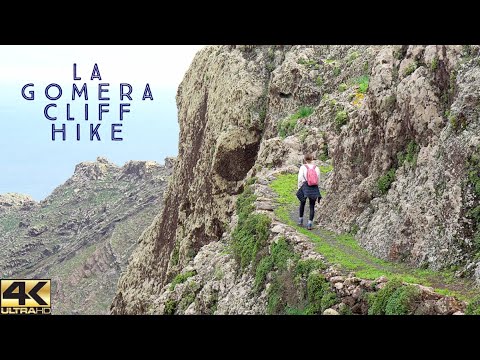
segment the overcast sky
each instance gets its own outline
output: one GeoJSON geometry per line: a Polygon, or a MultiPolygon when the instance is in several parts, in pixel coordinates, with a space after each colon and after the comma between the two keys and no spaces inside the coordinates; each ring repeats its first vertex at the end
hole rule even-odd
{"type": "MultiPolygon", "coordinates": [[[[178,146],[178,128],[175,99],[176,90],[197,51],[203,47],[198,45],[186,46],[2,46],[0,48],[0,120],[1,124],[0,139],[0,193],[13,192],[30,194],[37,200],[41,200],[72,175],[76,164],[81,161],[93,161],[98,156],[104,156],[121,166],[127,160],[154,160],[160,162],[167,156],[176,155],[178,146]],[[88,138],[89,124],[97,124],[98,105],[97,94],[99,80],[90,81],[90,77],[94,63],[98,64],[103,83],[110,83],[110,113],[104,115],[100,130],[101,142],[90,142],[88,138]],[[122,129],[123,142],[110,141],[110,125],[118,121],[119,83],[130,83],[133,89],[130,114],[125,114],[122,129]],[[88,83],[90,120],[78,119],[84,112],[84,99],[71,101],[74,62],[77,64],[77,75],[83,80],[74,82],[80,85],[88,83]],[[62,87],[63,95],[58,101],[47,100],[44,93],[46,84],[57,83],[62,87]],[[67,127],[67,141],[51,141],[52,122],[60,128],[64,122],[67,127]],[[35,101],[28,101],[21,97],[21,87],[28,83],[34,83],[35,101]],[[46,119],[43,112],[46,105],[53,102],[58,106],[48,112],[59,118],[54,122],[46,119]],[[146,83],[150,85],[154,99],[142,101],[141,97],[146,83]],[[81,124],[83,137],[79,143],[75,138],[75,124],[81,124]],[[66,122],[66,107],[69,103],[76,121],[66,122]]],[[[57,94],[56,90],[52,90],[51,95],[57,94]]]]}

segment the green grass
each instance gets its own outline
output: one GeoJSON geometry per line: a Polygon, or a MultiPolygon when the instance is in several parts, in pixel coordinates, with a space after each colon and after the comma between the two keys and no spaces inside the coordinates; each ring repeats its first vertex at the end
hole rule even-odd
{"type": "Polygon", "coordinates": [[[333,170],[333,166],[329,164],[329,165],[324,166],[320,166],[319,168],[321,173],[323,174],[327,174],[331,172],[333,170]]]}
{"type": "Polygon", "coordinates": [[[174,290],[175,286],[178,284],[184,283],[187,279],[196,275],[196,272],[194,271],[189,271],[189,272],[178,274],[175,277],[172,281],[170,286],[170,290],[174,290]]]}
{"type": "Polygon", "coordinates": [[[335,120],[336,129],[339,130],[340,130],[340,128],[348,123],[348,115],[346,111],[344,110],[340,110],[336,113],[335,120]]]}
{"type": "Polygon", "coordinates": [[[316,79],[316,84],[319,88],[320,87],[322,86],[324,82],[322,77],[319,75],[316,79]]]}
{"type": "Polygon", "coordinates": [[[387,283],[385,287],[379,290],[378,292],[369,294],[368,300],[369,306],[368,315],[410,315],[414,313],[417,304],[421,299],[421,292],[417,287],[410,285],[403,285],[402,280],[400,279],[394,278],[387,283]]]}
{"type": "MultiPolygon", "coordinates": [[[[346,270],[354,272],[358,277],[372,280],[385,275],[388,279],[397,278],[408,283],[414,283],[432,287],[432,279],[442,280],[443,284],[447,284],[453,280],[453,271],[435,271],[427,269],[406,269],[403,265],[383,260],[371,255],[368,251],[361,247],[352,235],[348,234],[337,234],[322,229],[324,235],[332,237],[349,251],[334,246],[329,243],[321,236],[302,227],[297,226],[295,222],[291,220],[289,212],[291,208],[298,205],[298,200],[295,195],[297,179],[297,174],[283,174],[278,176],[275,180],[271,182],[270,186],[277,195],[276,199],[279,206],[275,210],[275,214],[281,221],[290,226],[300,233],[306,236],[315,244],[316,250],[326,258],[329,263],[334,264],[338,264],[346,270]]],[[[443,288],[438,291],[445,295],[456,296],[460,299],[467,299],[466,295],[443,288]]]]}
{"type": "Polygon", "coordinates": [[[433,72],[437,70],[438,66],[438,62],[439,60],[437,56],[435,56],[431,62],[430,65],[431,72],[432,70],[433,72]]]}
{"type": "Polygon", "coordinates": [[[469,302],[468,306],[467,306],[465,314],[470,315],[480,315],[480,296],[477,296],[469,302]]]}
{"type": "Polygon", "coordinates": [[[297,61],[298,64],[305,65],[306,67],[318,69],[318,61],[311,59],[304,59],[302,58],[297,61]]]}
{"type": "Polygon", "coordinates": [[[414,61],[404,69],[404,76],[407,76],[413,73],[418,67],[418,63],[415,61],[414,61]]]}
{"type": "Polygon", "coordinates": [[[359,93],[364,94],[368,91],[369,83],[369,77],[368,75],[364,75],[360,77],[356,79],[355,78],[355,82],[358,86],[358,91],[359,93]]]}
{"type": "Polygon", "coordinates": [[[298,121],[300,119],[310,116],[315,110],[311,107],[300,107],[296,113],[285,119],[280,122],[278,131],[278,135],[283,138],[284,138],[293,134],[298,121]]]}
{"type": "Polygon", "coordinates": [[[268,216],[261,214],[253,213],[254,208],[253,204],[256,198],[251,187],[247,186],[242,194],[238,197],[236,206],[238,217],[238,224],[232,233],[232,247],[235,258],[243,270],[256,259],[258,253],[266,244],[268,239],[271,220],[268,216]]]}
{"type": "Polygon", "coordinates": [[[284,238],[280,238],[277,243],[273,243],[271,247],[271,252],[268,256],[263,257],[256,268],[255,280],[254,284],[254,288],[258,291],[262,289],[266,279],[268,273],[275,269],[278,270],[285,270],[287,266],[287,261],[290,259],[294,259],[298,258],[298,257],[287,243],[284,238]]]}
{"type": "Polygon", "coordinates": [[[391,185],[395,180],[395,175],[396,169],[391,167],[388,171],[377,180],[377,187],[380,192],[382,195],[387,193],[391,186],[391,185]]]}
{"type": "Polygon", "coordinates": [[[170,299],[166,301],[165,306],[164,314],[167,315],[174,315],[177,307],[177,305],[176,301],[170,299]]]}

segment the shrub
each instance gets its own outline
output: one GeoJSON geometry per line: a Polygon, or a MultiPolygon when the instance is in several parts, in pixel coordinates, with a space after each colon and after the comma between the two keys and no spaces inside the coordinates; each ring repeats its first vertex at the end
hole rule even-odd
{"type": "Polygon", "coordinates": [[[336,129],[339,130],[343,125],[347,124],[348,120],[348,115],[346,111],[345,110],[341,110],[337,112],[335,118],[336,129]]]}
{"type": "Polygon", "coordinates": [[[401,166],[406,162],[414,167],[416,166],[419,149],[419,147],[414,140],[411,140],[407,145],[406,151],[404,152],[399,152],[397,155],[397,167],[401,166]]]}
{"type": "Polygon", "coordinates": [[[418,65],[419,64],[415,61],[411,63],[404,69],[404,76],[407,76],[411,74],[417,69],[418,65]]]}
{"type": "Polygon", "coordinates": [[[401,281],[397,279],[393,279],[387,283],[385,287],[374,293],[369,294],[368,301],[368,307],[369,305],[368,314],[371,315],[384,315],[388,302],[390,298],[395,292],[399,287],[403,286],[401,281]]]}
{"type": "Polygon", "coordinates": [[[251,262],[255,260],[258,252],[262,248],[266,245],[269,234],[269,229],[271,221],[268,216],[261,214],[250,214],[245,220],[245,221],[238,225],[232,234],[233,244],[233,252],[242,269],[248,266],[251,262]]]}
{"type": "Polygon", "coordinates": [[[344,92],[348,88],[347,84],[343,83],[339,85],[338,89],[340,92],[344,92]]]}
{"type": "Polygon", "coordinates": [[[280,122],[278,135],[283,138],[293,134],[298,120],[310,116],[315,110],[311,107],[300,107],[298,111],[294,114],[280,122]]]}
{"type": "Polygon", "coordinates": [[[322,77],[319,75],[316,79],[316,84],[319,88],[320,87],[322,86],[324,82],[322,77]]]}
{"type": "Polygon", "coordinates": [[[307,282],[307,301],[308,299],[307,312],[309,314],[320,314],[326,309],[332,306],[338,301],[335,293],[330,289],[330,285],[323,275],[314,272],[309,275],[307,282]]]}
{"type": "Polygon", "coordinates": [[[164,314],[167,315],[174,315],[176,310],[177,304],[175,301],[170,299],[171,300],[167,300],[165,304],[164,314]]]}
{"type": "Polygon", "coordinates": [[[196,275],[196,272],[194,271],[190,271],[185,273],[179,274],[178,273],[172,281],[170,287],[171,290],[173,290],[177,284],[180,284],[186,281],[187,279],[196,275]]]}
{"type": "Polygon", "coordinates": [[[380,177],[377,182],[377,187],[381,194],[386,194],[390,188],[392,183],[395,181],[395,168],[390,168],[387,172],[387,173],[380,177]]]}
{"type": "Polygon", "coordinates": [[[412,314],[416,307],[417,302],[421,299],[421,292],[417,287],[410,285],[403,286],[401,279],[393,279],[387,283],[384,288],[375,293],[371,294],[368,298],[369,309],[368,312],[369,315],[405,315],[412,314]]]}
{"type": "Polygon", "coordinates": [[[326,265],[322,262],[318,260],[312,259],[309,259],[305,260],[299,260],[296,265],[295,272],[297,276],[305,277],[309,274],[315,270],[322,269],[326,269],[326,265]]]}
{"type": "Polygon", "coordinates": [[[341,72],[341,68],[337,66],[335,66],[333,70],[333,75],[335,76],[339,76],[341,72]]]}
{"type": "Polygon", "coordinates": [[[465,314],[470,315],[480,315],[480,296],[477,296],[468,304],[466,309],[465,314]]]}
{"type": "Polygon", "coordinates": [[[437,56],[435,56],[431,62],[430,65],[431,72],[432,70],[433,72],[437,70],[438,66],[438,62],[439,60],[437,56]]]}
{"type": "Polygon", "coordinates": [[[388,300],[385,309],[385,315],[406,315],[411,314],[416,307],[416,303],[417,303],[421,295],[420,291],[417,287],[410,285],[399,287],[391,296],[388,300]]]}
{"type": "Polygon", "coordinates": [[[271,220],[268,216],[261,214],[253,213],[254,208],[253,203],[256,198],[250,186],[246,188],[243,193],[238,197],[236,206],[238,217],[238,223],[232,234],[232,246],[234,255],[237,261],[243,269],[249,265],[256,258],[258,251],[266,245],[268,239],[271,220]]]}
{"type": "Polygon", "coordinates": [[[255,280],[254,286],[256,290],[260,290],[264,283],[266,278],[267,274],[274,269],[281,270],[285,270],[287,266],[287,260],[296,256],[284,238],[280,238],[277,243],[273,243],[271,247],[271,254],[263,258],[259,263],[256,269],[255,280]]]}
{"type": "Polygon", "coordinates": [[[356,79],[356,83],[359,87],[358,88],[358,92],[364,94],[368,91],[369,83],[369,77],[368,75],[364,75],[356,79]]]}

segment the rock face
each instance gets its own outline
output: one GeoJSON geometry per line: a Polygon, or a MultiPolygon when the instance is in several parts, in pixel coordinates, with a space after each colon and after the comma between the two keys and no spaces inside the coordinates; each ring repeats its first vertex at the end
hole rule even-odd
{"type": "MultiPolygon", "coordinates": [[[[187,266],[192,266],[203,249],[218,253],[219,239],[226,239],[235,225],[235,199],[249,179],[265,170],[300,164],[302,152],[311,151],[334,167],[324,184],[326,192],[317,220],[325,227],[338,232],[355,230],[357,239],[363,247],[382,258],[435,269],[453,266],[459,269],[458,275],[473,276],[480,265],[474,259],[479,250],[477,230],[480,191],[478,146],[479,142],[478,111],[480,103],[479,47],[470,46],[210,46],[198,53],[179,88],[177,95],[180,129],[179,155],[165,201],[166,209],[144,233],[126,272],[122,277],[112,307],[112,313],[162,312],[160,304],[170,281],[187,266]]],[[[231,290],[222,293],[223,298],[247,300],[251,284],[247,278],[235,278],[231,290]]],[[[258,305],[221,312],[263,312],[265,307],[258,305]]],[[[258,210],[272,212],[265,199],[258,210]]],[[[218,309],[230,309],[222,300],[218,297],[218,309]]]]}
{"type": "Polygon", "coordinates": [[[52,306],[54,314],[105,314],[113,297],[118,278],[135,246],[138,237],[161,209],[163,192],[166,187],[168,176],[172,173],[171,160],[164,166],[151,162],[131,161],[119,168],[104,158],[98,158],[97,161],[78,164],[72,177],[53,191],[44,201],[37,203],[27,196],[12,194],[0,195],[0,278],[52,278],[52,306]]]}

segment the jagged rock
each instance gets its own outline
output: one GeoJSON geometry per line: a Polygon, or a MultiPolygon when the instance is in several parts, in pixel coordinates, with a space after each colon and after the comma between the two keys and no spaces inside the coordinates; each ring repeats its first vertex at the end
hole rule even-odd
{"type": "Polygon", "coordinates": [[[27,231],[28,236],[34,237],[38,236],[42,234],[48,230],[48,227],[44,225],[44,226],[37,227],[33,227],[29,228],[28,233],[27,231]]]}
{"type": "Polygon", "coordinates": [[[336,310],[330,308],[326,309],[323,313],[323,315],[339,315],[339,314],[336,310]]]}

